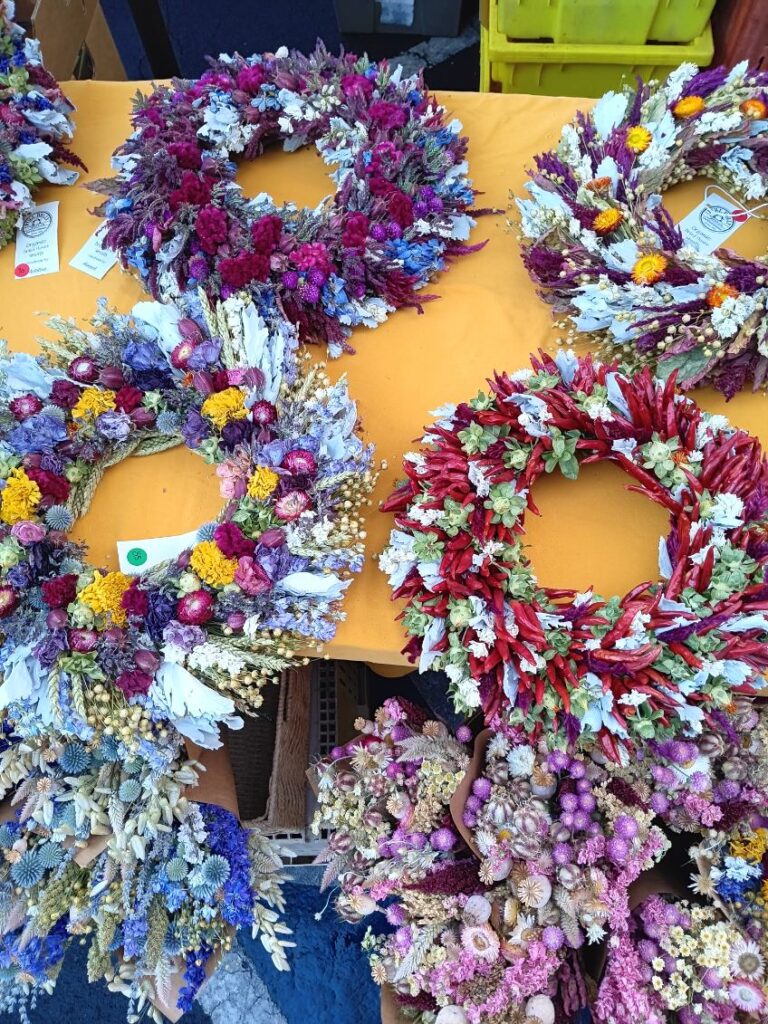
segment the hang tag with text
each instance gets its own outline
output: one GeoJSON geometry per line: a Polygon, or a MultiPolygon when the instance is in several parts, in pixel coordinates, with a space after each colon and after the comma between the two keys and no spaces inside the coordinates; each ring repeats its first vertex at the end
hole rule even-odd
{"type": "Polygon", "coordinates": [[[82,247],[70,261],[71,266],[99,280],[103,279],[108,272],[117,263],[117,254],[109,249],[102,248],[102,242],[107,226],[106,222],[97,228],[87,240],[82,247]]]}
{"type": "Polygon", "coordinates": [[[59,272],[58,235],[58,200],[34,206],[22,214],[17,227],[14,272],[15,277],[19,280],[59,272]]]}
{"type": "Polygon", "coordinates": [[[685,244],[705,255],[711,254],[738,230],[749,218],[749,212],[738,203],[720,194],[708,190],[704,198],[678,225],[682,233],[685,244]]]}
{"type": "Polygon", "coordinates": [[[197,530],[185,534],[156,538],[117,542],[119,565],[121,571],[127,575],[136,575],[146,571],[163,562],[174,559],[197,542],[197,530]]]}

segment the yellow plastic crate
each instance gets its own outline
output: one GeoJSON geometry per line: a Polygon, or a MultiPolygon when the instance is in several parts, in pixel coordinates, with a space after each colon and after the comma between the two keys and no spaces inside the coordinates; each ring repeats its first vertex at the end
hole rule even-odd
{"type": "Polygon", "coordinates": [[[688,45],[648,44],[640,46],[593,44],[560,44],[509,40],[498,30],[498,3],[491,0],[488,26],[481,25],[480,68],[481,91],[586,97],[598,97],[608,90],[618,88],[626,81],[633,82],[638,75],[644,79],[663,78],[682,62],[687,61],[706,67],[711,61],[714,50],[711,28],[708,24],[703,33],[688,45]]]}
{"type": "Polygon", "coordinates": [[[503,34],[515,40],[552,40],[557,43],[636,45],[651,41],[677,43],[686,43],[699,37],[705,30],[716,0],[499,0],[498,28],[503,34]]]}

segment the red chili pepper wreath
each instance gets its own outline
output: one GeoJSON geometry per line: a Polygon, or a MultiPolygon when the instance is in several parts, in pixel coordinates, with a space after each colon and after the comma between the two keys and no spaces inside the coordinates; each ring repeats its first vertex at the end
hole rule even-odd
{"type": "Polygon", "coordinates": [[[534,734],[545,729],[556,744],[599,744],[606,755],[617,760],[643,741],[697,733],[715,722],[737,694],[754,695],[766,684],[762,674],[768,665],[768,464],[757,439],[732,427],[725,417],[711,415],[645,369],[632,377],[564,350],[555,358],[532,359],[532,369],[493,377],[490,393],[450,408],[425,436],[423,449],[405,456],[406,481],[382,507],[396,513],[397,526],[380,561],[397,597],[408,601],[402,616],[410,639],[405,651],[425,669],[445,670],[456,709],[466,714],[481,706],[488,722],[500,716],[534,734]],[[659,582],[642,582],[621,598],[539,587],[522,546],[526,508],[536,512],[531,489],[541,475],[557,470],[574,480],[582,463],[611,460],[630,476],[633,488],[669,510],[670,533],[659,541],[659,582]]]}

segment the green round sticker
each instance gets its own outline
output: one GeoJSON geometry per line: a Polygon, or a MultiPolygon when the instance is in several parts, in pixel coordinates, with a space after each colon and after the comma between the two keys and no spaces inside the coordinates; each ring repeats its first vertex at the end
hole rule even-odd
{"type": "Polygon", "coordinates": [[[129,563],[135,566],[139,566],[145,563],[148,557],[146,551],[142,548],[137,547],[129,550],[126,557],[129,563]]]}

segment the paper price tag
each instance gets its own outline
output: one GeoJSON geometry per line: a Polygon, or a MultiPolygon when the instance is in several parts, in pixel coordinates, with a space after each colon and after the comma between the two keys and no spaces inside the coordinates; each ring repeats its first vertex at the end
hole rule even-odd
{"type": "Polygon", "coordinates": [[[105,222],[98,227],[86,241],[82,247],[70,261],[69,265],[99,280],[103,279],[108,272],[117,262],[117,256],[114,251],[102,248],[102,240],[107,227],[105,222]]]}
{"type": "Polygon", "coordinates": [[[709,192],[705,197],[678,225],[682,233],[685,244],[705,255],[711,254],[738,230],[749,218],[749,212],[737,202],[713,192],[709,192]]]}
{"type": "Polygon", "coordinates": [[[58,239],[58,200],[35,206],[23,213],[17,225],[14,273],[17,280],[58,272],[59,268],[58,239]]]}
{"type": "Polygon", "coordinates": [[[165,561],[172,560],[197,542],[197,530],[180,535],[131,541],[118,541],[117,545],[120,570],[127,575],[137,575],[165,561]]]}

